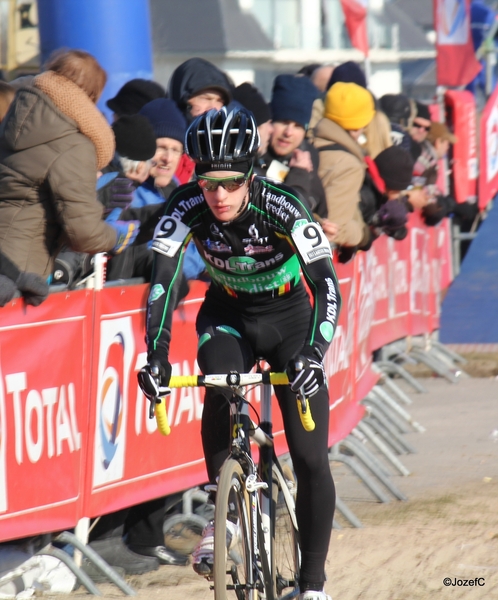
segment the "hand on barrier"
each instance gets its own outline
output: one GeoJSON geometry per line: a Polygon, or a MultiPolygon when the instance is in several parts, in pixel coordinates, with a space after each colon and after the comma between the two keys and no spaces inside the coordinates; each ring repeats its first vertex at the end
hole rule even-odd
{"type": "Polygon", "coordinates": [[[326,380],[322,361],[312,347],[305,347],[301,353],[289,361],[286,370],[289,380],[291,390],[296,393],[303,391],[306,397],[310,397],[317,393],[326,380]]]}
{"type": "Polygon", "coordinates": [[[34,273],[22,272],[19,275],[15,283],[18,289],[23,295],[25,303],[34,306],[38,306],[48,297],[49,291],[49,286],[46,280],[34,273]]]}
{"type": "Polygon", "coordinates": [[[163,367],[157,359],[153,359],[138,372],[138,383],[144,394],[149,400],[155,400],[156,398],[170,393],[168,386],[171,375],[172,369],[169,362],[166,363],[166,367],[163,367]]]}
{"type": "Polygon", "coordinates": [[[135,241],[140,229],[140,221],[121,221],[112,221],[107,224],[111,225],[116,230],[117,236],[117,240],[112,252],[118,254],[131,245],[135,241]]]}
{"type": "Polygon", "coordinates": [[[384,203],[372,218],[372,225],[377,228],[378,228],[387,235],[394,235],[398,229],[405,227],[407,220],[408,209],[404,203],[399,202],[396,200],[391,200],[384,203]]]}

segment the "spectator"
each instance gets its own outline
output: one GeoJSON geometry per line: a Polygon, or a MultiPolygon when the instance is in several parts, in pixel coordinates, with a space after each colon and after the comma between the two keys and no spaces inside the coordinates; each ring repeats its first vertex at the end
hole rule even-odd
{"type": "Polygon", "coordinates": [[[363,88],[367,89],[367,81],[364,73],[358,64],[352,61],[348,61],[335,67],[332,72],[326,88],[327,92],[336,82],[350,83],[354,83],[363,88]]]}
{"type": "Polygon", "coordinates": [[[311,75],[310,78],[311,81],[322,95],[327,91],[328,87],[328,83],[333,73],[334,69],[334,65],[323,65],[315,69],[311,75]]]}
{"type": "Polygon", "coordinates": [[[359,138],[359,142],[366,155],[370,156],[373,159],[384,150],[392,146],[391,133],[391,127],[388,118],[382,111],[376,110],[374,117],[366,127],[364,135],[359,138]]]}
{"type": "Polygon", "coordinates": [[[411,128],[413,119],[412,108],[409,98],[403,94],[386,94],[379,99],[379,107],[389,119],[391,126],[391,139],[393,144],[401,147],[410,153],[411,150],[411,139],[408,130],[411,128]]]}
{"type": "Polygon", "coordinates": [[[370,92],[357,84],[338,82],[331,87],[326,95],[324,118],[320,120],[315,129],[315,145],[319,152],[320,160],[318,173],[325,189],[327,206],[327,218],[323,221],[322,226],[329,240],[342,247],[350,248],[350,251],[344,251],[344,259],[356,249],[369,247],[371,236],[369,228],[365,223],[360,210],[360,190],[364,180],[366,167],[362,150],[357,140],[364,132],[365,128],[375,115],[375,108],[373,98],[370,92]]]}
{"type": "Polygon", "coordinates": [[[437,178],[437,165],[438,159],[432,144],[426,140],[431,124],[430,114],[428,106],[419,102],[415,102],[416,112],[410,132],[411,140],[411,154],[415,161],[412,183],[414,188],[410,192],[410,202],[415,209],[421,209],[426,205],[435,191],[434,187],[431,188],[427,186],[434,186],[437,178]]]}
{"type": "Polygon", "coordinates": [[[189,122],[194,118],[213,108],[219,110],[222,106],[230,104],[232,98],[231,91],[232,85],[227,75],[213,64],[203,58],[191,58],[177,67],[170,78],[169,87],[169,94],[189,122]]]}
{"type": "Polygon", "coordinates": [[[106,102],[106,106],[113,111],[113,120],[125,115],[134,115],[138,113],[143,106],[154,99],[166,97],[166,92],[162,86],[155,81],[137,78],[129,81],[123,85],[115,96],[106,102]]]}
{"type": "Polygon", "coordinates": [[[301,67],[297,73],[298,75],[302,75],[311,78],[312,75],[316,70],[322,66],[321,63],[310,63],[312,64],[303,65],[305,66],[301,67]]]}
{"type": "Polygon", "coordinates": [[[3,81],[0,81],[0,124],[5,117],[14,98],[15,94],[15,88],[3,81]]]}
{"type": "Polygon", "coordinates": [[[260,138],[260,144],[258,150],[258,156],[263,156],[267,152],[270,139],[273,132],[273,126],[270,107],[258,89],[250,83],[244,83],[233,89],[233,99],[252,112],[255,118],[260,138]]]}
{"type": "MultiPolygon", "coordinates": [[[[153,254],[149,246],[159,217],[163,208],[163,204],[179,183],[174,175],[183,152],[183,145],[186,128],[186,121],[173,100],[164,98],[159,98],[145,105],[140,112],[140,117],[145,117],[152,129],[156,150],[151,162],[149,177],[134,190],[132,200],[117,217],[121,220],[138,220],[141,224],[140,232],[135,244],[119,256],[112,259],[108,265],[107,276],[108,280],[125,279],[136,277],[142,277],[149,282],[151,274],[153,254]]],[[[128,137],[128,144],[133,145],[133,137],[128,137]]]]}
{"type": "MultiPolygon", "coordinates": [[[[156,143],[154,131],[147,118],[139,115],[125,115],[114,122],[112,127],[116,141],[116,154],[107,171],[97,180],[97,197],[104,207],[104,216],[109,222],[119,220],[119,215],[132,201],[135,188],[149,176],[150,162],[156,151],[156,143]]],[[[93,271],[93,257],[87,254],[75,252],[64,248],[56,257],[53,275],[53,282],[59,284],[64,284],[72,288],[93,271]]],[[[117,264],[127,263],[130,256],[135,254],[135,246],[130,246],[121,253],[110,259],[108,263],[108,280],[112,262],[113,270],[117,264]]],[[[135,219],[135,226],[140,227],[140,221],[135,219]]]]}
{"type": "Polygon", "coordinates": [[[309,123],[313,102],[317,95],[317,91],[308,78],[302,76],[288,75],[278,75],[274,82],[271,103],[271,108],[273,119],[273,129],[268,150],[260,162],[260,167],[257,173],[277,181],[283,181],[297,191],[306,200],[313,211],[321,216],[325,216],[325,196],[323,187],[317,174],[318,164],[318,156],[316,150],[306,138],[306,133],[309,123]]]}
{"type": "MultiPolygon", "coordinates": [[[[465,227],[473,222],[478,213],[478,208],[476,203],[471,203],[467,201],[459,203],[450,195],[443,195],[434,183],[433,188],[430,188],[428,195],[428,203],[422,209],[422,216],[426,225],[433,226],[437,224],[444,218],[452,214],[456,217],[457,222],[465,227]]],[[[457,142],[457,138],[449,130],[445,124],[437,122],[432,122],[427,138],[427,143],[431,144],[434,150],[435,155],[438,161],[445,158],[450,148],[450,145],[457,142]]],[[[438,166],[437,164],[435,175],[437,178],[438,166]]]]}
{"type": "MultiPolygon", "coordinates": [[[[358,64],[352,61],[348,61],[333,68],[324,89],[325,93],[337,82],[350,83],[354,83],[366,89],[367,85],[366,78],[358,64]]],[[[323,118],[324,112],[324,102],[321,96],[314,101],[308,137],[312,138],[314,129],[319,121],[323,118]]]]}
{"type": "Polygon", "coordinates": [[[47,277],[52,273],[54,259],[64,242],[73,250],[92,253],[107,251],[119,252],[132,242],[138,231],[132,224],[116,223],[112,226],[102,221],[102,206],[97,202],[95,191],[97,171],[109,163],[114,153],[114,137],[111,129],[95,105],[105,84],[106,74],[94,57],[84,51],[70,50],[53,55],[42,74],[34,78],[32,85],[18,90],[15,100],[15,110],[10,110],[2,126],[3,134],[0,141],[0,248],[21,270],[47,277]]]}
{"type": "Polygon", "coordinates": [[[374,234],[377,236],[383,233],[397,240],[401,240],[405,238],[408,232],[406,226],[408,213],[410,209],[406,192],[411,183],[413,167],[413,161],[409,153],[405,150],[396,146],[392,146],[379,153],[374,162],[385,187],[383,194],[384,203],[379,207],[370,224],[374,229],[374,234]]]}

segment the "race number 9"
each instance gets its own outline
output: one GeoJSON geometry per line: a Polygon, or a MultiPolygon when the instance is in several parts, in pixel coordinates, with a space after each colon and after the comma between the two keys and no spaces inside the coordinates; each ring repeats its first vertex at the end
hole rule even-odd
{"type": "Polygon", "coordinates": [[[174,257],[177,252],[190,232],[190,228],[188,227],[182,222],[169,216],[164,216],[157,225],[154,233],[154,237],[152,245],[153,250],[170,257],[174,257]]]}
{"type": "Polygon", "coordinates": [[[322,240],[322,236],[317,226],[312,224],[305,226],[303,234],[305,238],[309,239],[313,248],[317,247],[321,244],[322,240]]]}
{"type": "Polygon", "coordinates": [[[298,250],[306,265],[325,257],[333,258],[330,245],[321,227],[318,223],[306,223],[292,232],[292,238],[298,250]]]}
{"type": "Polygon", "coordinates": [[[177,221],[170,217],[165,217],[160,223],[160,233],[161,237],[169,238],[173,235],[177,228],[177,221]]]}

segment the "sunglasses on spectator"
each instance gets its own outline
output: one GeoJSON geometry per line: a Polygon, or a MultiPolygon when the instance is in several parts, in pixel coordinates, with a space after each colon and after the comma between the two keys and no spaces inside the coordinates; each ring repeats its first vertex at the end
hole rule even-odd
{"type": "Polygon", "coordinates": [[[216,192],[219,186],[223,187],[226,191],[231,192],[235,191],[243,186],[247,181],[251,173],[236,177],[222,178],[198,177],[198,183],[201,188],[209,192],[216,192]]]}
{"type": "Polygon", "coordinates": [[[427,132],[429,132],[431,127],[429,126],[425,126],[420,124],[414,123],[413,122],[413,127],[420,128],[418,129],[423,129],[427,132]]]}

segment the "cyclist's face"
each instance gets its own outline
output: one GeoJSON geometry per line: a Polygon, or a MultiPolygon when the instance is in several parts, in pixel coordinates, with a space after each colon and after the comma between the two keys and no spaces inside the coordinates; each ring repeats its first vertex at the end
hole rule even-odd
{"type": "MultiPolygon", "coordinates": [[[[241,211],[241,207],[244,208],[248,201],[248,180],[240,187],[232,191],[228,191],[220,184],[215,191],[201,190],[209,207],[216,219],[223,222],[228,222],[234,219],[241,211]]],[[[233,178],[243,177],[245,174],[240,172],[226,171],[212,171],[204,174],[204,177],[219,179],[225,179],[228,181],[233,178]]]]}
{"type": "Polygon", "coordinates": [[[152,160],[152,166],[150,170],[150,175],[154,178],[156,187],[165,187],[170,183],[177,168],[183,152],[183,146],[179,141],[169,138],[156,138],[156,153],[152,160]]]}

